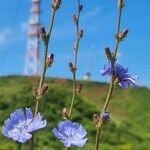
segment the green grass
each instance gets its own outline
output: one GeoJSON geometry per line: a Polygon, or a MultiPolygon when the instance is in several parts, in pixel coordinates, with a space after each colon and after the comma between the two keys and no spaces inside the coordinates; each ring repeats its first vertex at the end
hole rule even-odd
{"type": "MultiPolygon", "coordinates": [[[[149,146],[150,134],[149,130],[150,128],[150,116],[149,118],[150,110],[150,90],[144,87],[134,88],[130,88],[126,90],[123,90],[116,87],[115,91],[112,98],[109,108],[111,115],[111,121],[107,125],[103,127],[101,138],[101,150],[149,150],[149,146]]],[[[64,148],[62,144],[57,140],[56,140],[51,131],[54,126],[60,121],[62,120],[62,111],[63,107],[68,106],[72,95],[72,80],[56,79],[58,78],[51,79],[47,78],[46,80],[49,85],[49,89],[47,93],[42,100],[40,110],[47,120],[48,124],[46,128],[35,133],[36,147],[37,150],[63,150],[64,148]]],[[[31,77],[10,76],[8,77],[0,77],[0,129],[3,125],[4,120],[8,118],[9,114],[18,108],[22,108],[30,106],[34,107],[35,101],[31,91],[33,87],[38,85],[38,79],[31,77]]],[[[73,116],[74,121],[78,121],[87,129],[88,133],[88,141],[86,145],[83,149],[86,150],[94,150],[93,146],[95,138],[95,127],[92,121],[92,117],[93,113],[98,112],[102,106],[105,100],[108,88],[108,85],[104,83],[79,81],[84,87],[81,95],[77,97],[75,104],[73,116]]],[[[0,132],[0,150],[28,150],[29,143],[21,145],[9,139],[6,139],[0,132]]],[[[71,150],[77,150],[80,148],[72,147],[71,150]]]]}

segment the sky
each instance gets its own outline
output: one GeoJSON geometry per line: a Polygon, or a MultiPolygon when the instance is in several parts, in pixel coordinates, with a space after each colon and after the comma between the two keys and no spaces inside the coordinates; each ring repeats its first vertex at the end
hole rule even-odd
{"type": "MultiPolygon", "coordinates": [[[[107,62],[104,53],[104,48],[109,46],[112,51],[115,45],[115,41],[114,37],[116,30],[117,8],[117,0],[99,0],[95,1],[91,0],[81,0],[84,7],[81,17],[80,24],[80,28],[84,30],[84,36],[81,40],[78,57],[78,67],[77,76],[80,80],[86,72],[90,71],[92,76],[92,80],[101,81],[106,81],[109,79],[100,75],[100,71],[107,62]]],[[[140,78],[136,85],[142,85],[150,87],[150,21],[149,17],[150,9],[150,1],[136,0],[137,1],[125,0],[126,6],[124,7],[121,25],[121,29],[128,28],[129,30],[129,36],[120,44],[118,56],[118,62],[123,65],[129,68],[130,74],[139,76],[140,78]]],[[[2,0],[0,4],[0,72],[0,76],[9,75],[23,75],[24,72],[25,56],[27,45],[28,22],[30,15],[31,0],[2,0]]],[[[71,78],[72,76],[68,68],[68,62],[73,61],[73,53],[72,46],[75,39],[75,28],[72,22],[72,14],[76,13],[76,8],[77,0],[62,0],[61,8],[57,11],[53,30],[51,40],[49,46],[49,53],[55,53],[55,61],[52,67],[47,72],[47,76],[56,77],[71,78]]],[[[42,0],[41,7],[42,12],[41,15],[41,21],[45,28],[48,28],[51,11],[50,7],[51,0],[42,0]]],[[[43,47],[41,42],[40,51],[40,65],[42,61],[43,47]]]]}

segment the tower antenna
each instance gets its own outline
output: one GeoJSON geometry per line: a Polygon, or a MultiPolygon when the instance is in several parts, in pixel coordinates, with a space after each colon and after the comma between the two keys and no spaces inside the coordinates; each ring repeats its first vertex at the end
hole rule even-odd
{"type": "Polygon", "coordinates": [[[25,58],[25,75],[38,75],[39,73],[39,41],[40,43],[39,37],[39,33],[40,19],[40,15],[41,11],[40,10],[40,6],[41,0],[32,0],[31,9],[31,13],[29,21],[28,33],[28,37],[27,48],[25,58]]]}

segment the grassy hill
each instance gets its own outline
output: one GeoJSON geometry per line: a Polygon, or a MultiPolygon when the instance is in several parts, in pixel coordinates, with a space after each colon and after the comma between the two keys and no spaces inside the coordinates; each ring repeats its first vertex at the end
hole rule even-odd
{"type": "MultiPolygon", "coordinates": [[[[150,90],[144,87],[136,88],[130,88],[126,90],[121,90],[116,87],[115,91],[112,98],[109,109],[111,114],[111,121],[105,126],[103,128],[101,140],[101,150],[149,150],[150,132],[150,116],[149,118],[150,110],[150,90]]],[[[44,97],[41,105],[40,110],[45,117],[48,121],[48,124],[46,128],[35,133],[35,137],[37,150],[64,150],[63,146],[58,140],[57,141],[50,130],[56,125],[58,121],[62,120],[62,109],[64,106],[68,106],[72,95],[72,80],[56,79],[57,78],[52,79],[46,78],[48,85],[49,83],[49,88],[48,92],[44,97]]],[[[9,114],[18,108],[22,108],[30,106],[34,107],[35,101],[32,95],[32,87],[37,86],[38,82],[38,78],[28,77],[11,76],[7,77],[0,77],[0,130],[3,125],[4,120],[8,118],[9,114]]],[[[74,120],[79,122],[87,129],[88,133],[88,141],[86,145],[83,149],[86,150],[94,150],[93,145],[95,138],[95,129],[94,125],[92,121],[92,114],[99,111],[103,104],[105,100],[108,88],[107,84],[95,82],[90,82],[80,81],[84,87],[82,93],[77,98],[73,115],[74,120]]],[[[28,150],[28,143],[21,145],[12,141],[13,140],[6,139],[0,132],[0,150],[28,150]]],[[[78,150],[79,148],[74,147],[70,150],[78,150]]]]}

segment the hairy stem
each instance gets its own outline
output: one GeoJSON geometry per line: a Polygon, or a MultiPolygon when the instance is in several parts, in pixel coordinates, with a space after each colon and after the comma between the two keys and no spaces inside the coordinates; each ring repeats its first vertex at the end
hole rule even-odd
{"type": "MultiPolygon", "coordinates": [[[[79,30],[79,26],[80,12],[80,0],[78,0],[78,12],[77,16],[76,31],[77,36],[76,39],[76,45],[74,51],[74,67],[77,68],[77,59],[78,51],[79,47],[80,39],[78,36],[79,30]]],[[[76,81],[76,70],[72,72],[73,76],[73,93],[71,102],[69,112],[69,117],[71,117],[72,112],[74,104],[74,102],[76,98],[76,91],[77,87],[76,84],[77,86],[76,81]]]]}
{"type": "MultiPolygon", "coordinates": [[[[42,88],[43,84],[44,84],[46,71],[47,67],[46,69],[46,64],[48,49],[48,45],[51,35],[54,22],[55,15],[55,11],[57,10],[53,9],[52,8],[52,13],[50,21],[49,29],[47,34],[47,38],[45,42],[44,40],[44,49],[43,64],[43,69],[42,74],[40,78],[39,87],[39,89],[42,88]]],[[[42,98],[38,99],[40,98],[36,99],[35,110],[34,116],[36,116],[39,110],[39,103],[41,99],[42,98]]],[[[33,135],[30,143],[30,150],[34,150],[34,137],[33,135]]]]}
{"type": "MultiPolygon", "coordinates": [[[[124,7],[119,7],[119,10],[117,22],[117,30],[116,34],[117,36],[120,32],[121,19],[122,13],[122,8],[124,7]]],[[[115,48],[114,57],[116,58],[119,45],[119,40],[116,40],[116,44],[115,48]]]]}
{"type": "MultiPolygon", "coordinates": [[[[44,49],[43,64],[43,69],[39,84],[39,89],[42,88],[43,85],[45,80],[46,68],[47,70],[46,66],[46,62],[48,50],[48,45],[51,35],[54,22],[55,15],[55,11],[56,10],[52,9],[52,15],[51,16],[49,29],[47,35],[47,39],[44,43],[44,49]]],[[[40,99],[37,99],[36,101],[35,112],[34,116],[36,116],[38,112],[39,108],[39,103],[40,99]]]]}
{"type": "Polygon", "coordinates": [[[76,74],[77,73],[73,72],[73,93],[70,107],[69,114],[69,118],[71,115],[74,103],[76,96],[76,74]]]}
{"type": "Polygon", "coordinates": [[[96,137],[95,144],[96,142],[95,146],[95,150],[98,150],[99,144],[100,133],[100,129],[101,128],[97,127],[96,132],[96,137]]]}
{"type": "MultiPolygon", "coordinates": [[[[118,50],[119,44],[120,43],[118,39],[116,39],[116,41],[114,53],[114,59],[115,60],[111,61],[111,73],[112,71],[110,86],[109,84],[109,88],[106,100],[102,109],[102,112],[105,112],[107,109],[110,102],[111,97],[113,92],[114,86],[114,67],[117,54],[118,50]]],[[[118,14],[117,25],[117,29],[116,34],[117,36],[120,32],[121,19],[122,11],[122,7],[119,7],[118,14]]],[[[95,150],[99,150],[99,144],[100,140],[99,142],[100,136],[100,130],[102,126],[102,122],[99,126],[100,127],[97,127],[96,141],[95,144],[95,150]]]]}

